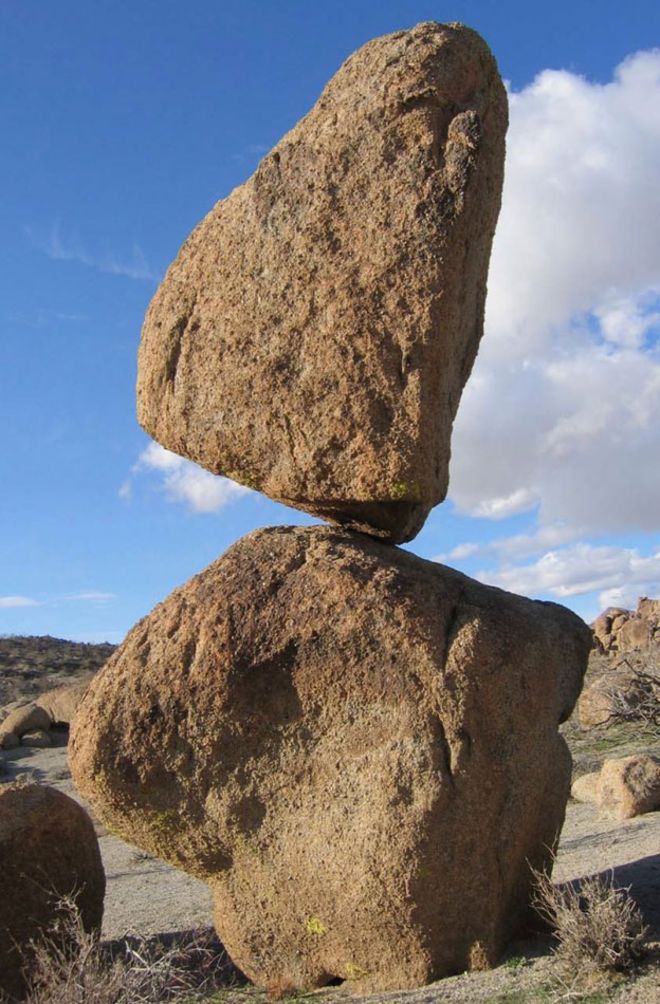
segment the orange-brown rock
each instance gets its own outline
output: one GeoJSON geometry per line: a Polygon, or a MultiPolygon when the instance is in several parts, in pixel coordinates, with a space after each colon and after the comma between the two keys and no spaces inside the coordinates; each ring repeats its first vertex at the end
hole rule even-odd
{"type": "Polygon", "coordinates": [[[29,970],[30,942],[46,937],[59,943],[61,949],[67,949],[66,931],[54,929],[59,918],[62,898],[75,897],[84,927],[88,932],[100,928],[102,919],[105,877],[94,827],[87,813],[72,799],[55,789],[39,785],[14,783],[0,786],[0,992],[20,999],[26,989],[26,974],[29,970]]]}
{"type": "Polygon", "coordinates": [[[279,500],[330,520],[398,542],[415,536],[431,508],[446,496],[451,426],[481,338],[488,262],[500,202],[507,114],[506,94],[489,48],[475,32],[459,24],[428,23],[370,41],[345,62],[307,115],[262,161],[253,177],[217,204],[188,238],[147,310],[138,365],[138,417],[145,430],[166,448],[279,500]]]}
{"type": "Polygon", "coordinates": [[[640,597],[635,611],[618,608],[608,608],[592,623],[595,645],[598,650],[608,654],[629,652],[635,650],[645,651],[651,650],[656,646],[660,648],[660,600],[640,597]]]}
{"type": "Polygon", "coordinates": [[[8,733],[13,733],[20,738],[26,733],[36,730],[48,730],[52,723],[49,714],[34,702],[31,702],[20,706],[11,711],[0,724],[3,732],[8,733]]]}
{"type": "Polygon", "coordinates": [[[582,727],[587,728],[607,724],[613,721],[624,705],[632,710],[644,701],[646,693],[644,685],[631,667],[620,666],[601,674],[588,686],[583,689],[577,704],[579,721],[582,727]]]}
{"type": "Polygon", "coordinates": [[[660,808],[660,761],[650,756],[641,753],[622,758],[606,760],[601,769],[598,790],[598,806],[602,815],[618,819],[630,818],[660,808]]]}
{"type": "Polygon", "coordinates": [[[467,967],[472,959],[494,961],[503,943],[526,919],[532,866],[546,866],[561,827],[570,786],[571,759],[556,726],[569,715],[578,694],[591,642],[588,626],[564,608],[511,595],[368,537],[318,526],[255,531],[169,597],[136,626],[92,684],[71,727],[70,760],[75,781],[102,819],[132,842],[208,881],[214,890],[217,930],[236,963],[257,983],[315,987],[340,976],[359,990],[410,987],[467,967]]]}
{"type": "Polygon", "coordinates": [[[69,724],[73,717],[89,685],[91,676],[77,683],[53,689],[38,696],[35,700],[35,704],[46,711],[52,724],[69,724]]]}
{"type": "Polygon", "coordinates": [[[596,803],[599,797],[600,771],[596,771],[578,777],[573,783],[571,789],[571,796],[574,800],[585,803],[596,803]]]}

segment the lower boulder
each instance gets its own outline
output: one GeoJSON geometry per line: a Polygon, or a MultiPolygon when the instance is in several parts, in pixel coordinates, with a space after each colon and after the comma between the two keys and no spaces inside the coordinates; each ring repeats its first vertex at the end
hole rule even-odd
{"type": "Polygon", "coordinates": [[[66,943],[71,934],[60,923],[63,899],[75,900],[85,931],[100,930],[105,888],[105,877],[98,844],[91,819],[77,802],[55,789],[37,784],[4,784],[0,789],[0,993],[4,992],[10,999],[22,999],[25,992],[30,963],[30,943],[44,938],[55,943],[62,951],[75,947],[66,943]]]}
{"type": "Polygon", "coordinates": [[[571,758],[556,726],[570,714],[580,689],[592,636],[585,623],[562,607],[510,595],[404,551],[346,531],[320,526],[255,531],[169,597],[136,626],[93,682],[72,724],[70,762],[77,785],[106,823],[131,842],[208,881],[214,892],[217,930],[235,963],[258,984],[309,988],[348,979],[357,992],[418,986],[447,974],[494,962],[506,940],[529,920],[531,868],[549,868],[570,788],[571,758]]]}

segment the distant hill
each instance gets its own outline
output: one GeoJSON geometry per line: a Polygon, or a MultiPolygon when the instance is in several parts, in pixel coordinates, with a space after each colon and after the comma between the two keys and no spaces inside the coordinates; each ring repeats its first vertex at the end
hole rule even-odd
{"type": "Polygon", "coordinates": [[[66,685],[90,676],[98,670],[112,654],[116,647],[110,643],[92,644],[71,641],[45,636],[11,636],[0,636],[0,707],[18,700],[27,700],[47,690],[66,685]]]}

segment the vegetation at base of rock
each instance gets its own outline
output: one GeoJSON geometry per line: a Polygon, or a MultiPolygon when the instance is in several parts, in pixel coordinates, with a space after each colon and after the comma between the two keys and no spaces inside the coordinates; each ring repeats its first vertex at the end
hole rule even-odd
{"type": "Polygon", "coordinates": [[[49,785],[13,783],[0,785],[0,933],[0,990],[21,1000],[27,978],[32,971],[31,947],[45,936],[65,954],[72,947],[57,939],[67,936],[67,929],[58,913],[60,902],[67,897],[75,898],[77,914],[84,929],[92,934],[101,930],[106,881],[98,842],[90,815],[73,799],[49,785]]]}
{"type": "Polygon", "coordinates": [[[547,874],[535,872],[536,887],[533,904],[539,916],[552,927],[556,941],[555,955],[556,965],[554,979],[559,987],[576,999],[582,994],[592,994],[605,991],[619,975],[631,972],[646,954],[648,930],[637,905],[626,889],[616,888],[612,878],[599,875],[588,877],[578,883],[554,885],[547,874]]]}
{"type": "MultiPolygon", "coordinates": [[[[198,932],[185,941],[166,946],[161,942],[134,936],[124,939],[121,950],[100,944],[95,936],[86,932],[74,900],[64,898],[58,905],[59,919],[56,926],[41,939],[32,943],[29,960],[30,974],[25,1004],[127,1004],[188,1004],[227,1000],[228,988],[237,981],[237,975],[226,955],[209,932],[198,932]]],[[[0,996],[0,1004],[8,1004],[9,999],[0,996]]]]}

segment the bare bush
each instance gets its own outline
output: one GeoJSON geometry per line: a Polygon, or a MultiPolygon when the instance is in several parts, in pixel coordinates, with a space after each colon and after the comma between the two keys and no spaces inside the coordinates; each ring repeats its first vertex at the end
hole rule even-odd
{"type": "Polygon", "coordinates": [[[625,657],[617,664],[616,669],[626,665],[632,674],[625,689],[615,686],[605,689],[611,711],[603,725],[615,725],[633,722],[640,725],[656,737],[660,738],[660,671],[655,667],[640,668],[632,665],[625,657]]]}
{"type": "Polygon", "coordinates": [[[162,1004],[178,1002],[188,1004],[209,1000],[210,995],[227,986],[227,976],[231,969],[227,957],[212,946],[209,935],[201,934],[183,944],[168,947],[160,943],[153,944],[138,936],[126,937],[121,952],[109,953],[96,938],[85,931],[75,901],[67,899],[59,903],[60,918],[48,936],[31,944],[29,954],[29,982],[25,1004],[121,1004],[162,1004]]]}
{"type": "Polygon", "coordinates": [[[585,992],[593,992],[606,986],[615,975],[630,971],[646,952],[646,941],[648,932],[638,907],[627,890],[614,886],[613,876],[606,877],[599,875],[586,878],[577,885],[572,883],[556,886],[547,874],[534,872],[535,890],[533,905],[539,915],[552,927],[557,943],[555,951],[557,980],[565,992],[562,996],[578,998],[585,992]]]}

